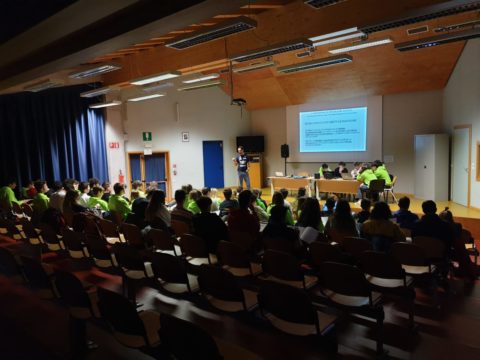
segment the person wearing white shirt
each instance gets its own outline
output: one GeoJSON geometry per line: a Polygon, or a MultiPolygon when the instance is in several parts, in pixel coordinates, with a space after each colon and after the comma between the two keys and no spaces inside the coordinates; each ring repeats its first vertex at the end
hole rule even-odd
{"type": "Polygon", "coordinates": [[[88,182],[81,182],[79,185],[79,190],[81,194],[80,196],[79,203],[81,205],[88,208],[88,201],[90,198],[91,197],[87,194],[90,192],[90,187],[88,182]]]}
{"type": "Polygon", "coordinates": [[[66,193],[66,192],[63,187],[62,183],[57,181],[58,182],[55,182],[52,188],[54,192],[53,193],[50,197],[50,199],[49,206],[63,213],[63,205],[66,193]]]}
{"type": "Polygon", "coordinates": [[[354,167],[351,171],[351,175],[353,179],[357,179],[356,178],[358,175],[362,164],[360,162],[356,162],[354,163],[354,167]]]}

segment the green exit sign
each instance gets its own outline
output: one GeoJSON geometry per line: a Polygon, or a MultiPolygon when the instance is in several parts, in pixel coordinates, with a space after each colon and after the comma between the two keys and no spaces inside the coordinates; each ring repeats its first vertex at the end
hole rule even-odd
{"type": "Polygon", "coordinates": [[[150,132],[143,132],[143,141],[152,141],[152,133],[150,132]]]}

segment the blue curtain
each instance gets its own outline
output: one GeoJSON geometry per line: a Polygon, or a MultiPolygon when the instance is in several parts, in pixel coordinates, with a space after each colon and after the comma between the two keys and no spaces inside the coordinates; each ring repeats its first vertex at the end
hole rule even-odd
{"type": "Polygon", "coordinates": [[[151,181],[157,181],[160,189],[166,192],[165,175],[165,155],[156,154],[154,155],[145,155],[145,179],[147,184],[151,181]]]}
{"type": "Polygon", "coordinates": [[[105,118],[103,109],[89,109],[90,104],[101,101],[101,98],[81,98],[79,94],[85,91],[91,90],[91,85],[79,85],[47,90],[37,93],[20,93],[0,96],[0,179],[3,184],[8,179],[16,179],[18,184],[25,184],[26,180],[45,179],[50,183],[56,180],[62,180],[66,178],[74,178],[80,180],[86,180],[91,177],[96,177],[103,181],[108,180],[108,172],[105,137],[105,118]]]}
{"type": "Polygon", "coordinates": [[[142,180],[140,154],[130,154],[130,165],[131,181],[142,180]]]}

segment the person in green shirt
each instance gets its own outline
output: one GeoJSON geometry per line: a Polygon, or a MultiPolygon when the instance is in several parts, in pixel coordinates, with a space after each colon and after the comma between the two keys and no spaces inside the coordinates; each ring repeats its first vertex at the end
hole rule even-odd
{"type": "Polygon", "coordinates": [[[387,187],[391,187],[391,182],[392,184],[391,178],[384,164],[379,160],[375,160],[372,165],[372,170],[377,178],[377,179],[381,180],[385,180],[385,186],[387,187]]]}
{"type": "Polygon", "coordinates": [[[109,211],[117,213],[121,215],[124,220],[127,216],[131,212],[131,208],[128,200],[123,197],[125,193],[125,185],[120,183],[115,183],[113,188],[115,194],[110,196],[108,203],[109,211]]]}
{"type": "Polygon", "coordinates": [[[16,180],[12,180],[7,183],[7,185],[1,188],[0,189],[0,208],[4,210],[10,210],[12,207],[14,202],[18,204],[20,203],[17,199],[15,195],[14,190],[16,187],[16,180]]]}
{"type": "Polygon", "coordinates": [[[271,204],[270,204],[267,209],[267,213],[270,217],[272,209],[277,206],[281,207],[285,207],[288,209],[285,213],[285,221],[287,225],[289,225],[293,226],[294,224],[293,216],[290,208],[286,206],[285,205],[283,196],[280,192],[276,191],[273,195],[271,204]]]}
{"type": "Polygon", "coordinates": [[[324,172],[328,171],[329,172],[333,171],[329,168],[328,164],[324,163],[323,163],[320,168],[319,170],[320,178],[323,179],[325,178],[324,173],[324,172]]]}
{"type": "Polygon", "coordinates": [[[369,189],[370,182],[373,180],[377,180],[377,178],[371,168],[371,164],[367,163],[364,163],[361,168],[359,173],[357,176],[357,181],[361,182],[361,183],[358,190],[357,197],[359,200],[362,199],[362,193],[367,190],[369,189]]]}
{"type": "MultiPolygon", "coordinates": [[[[132,191],[137,191],[138,193],[138,197],[146,198],[146,194],[141,190],[142,186],[142,182],[138,180],[132,182],[132,191]]],[[[133,203],[133,200],[132,201],[133,203]]]]}
{"type": "Polygon", "coordinates": [[[34,184],[37,194],[32,203],[34,212],[36,217],[40,219],[45,211],[49,208],[49,199],[46,194],[49,190],[46,181],[42,180],[36,180],[34,184]]]}
{"type": "Polygon", "coordinates": [[[191,214],[197,215],[195,214],[200,214],[201,212],[200,208],[198,206],[196,201],[201,197],[201,192],[197,190],[191,190],[189,194],[189,198],[188,203],[186,209],[193,213],[191,214]]]}
{"type": "Polygon", "coordinates": [[[100,186],[94,186],[91,192],[92,196],[88,199],[87,207],[92,209],[95,208],[100,208],[102,211],[107,212],[109,211],[109,206],[107,202],[103,200],[102,201],[103,192],[104,194],[104,189],[100,186]]]}

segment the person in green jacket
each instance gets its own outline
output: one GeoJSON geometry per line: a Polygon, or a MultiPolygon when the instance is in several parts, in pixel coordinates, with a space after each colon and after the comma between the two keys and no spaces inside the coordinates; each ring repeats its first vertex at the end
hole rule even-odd
{"type": "Polygon", "coordinates": [[[333,171],[329,168],[328,164],[324,163],[323,163],[320,168],[319,170],[320,178],[322,179],[326,178],[324,176],[324,172],[329,172],[333,171]]]}
{"type": "Polygon", "coordinates": [[[100,186],[94,186],[91,192],[92,196],[88,199],[87,207],[92,209],[96,208],[100,208],[102,211],[107,212],[109,211],[109,207],[108,203],[104,200],[102,198],[104,191],[104,189],[100,186]]]}
{"type": "Polygon", "coordinates": [[[186,209],[193,213],[191,214],[197,215],[195,214],[200,214],[201,212],[200,208],[198,206],[196,201],[201,197],[201,192],[197,190],[193,189],[195,190],[190,191],[189,196],[188,203],[186,209]]]}
{"type": "Polygon", "coordinates": [[[16,180],[12,180],[7,183],[7,185],[1,188],[0,189],[0,208],[4,210],[10,210],[12,207],[14,202],[18,204],[20,203],[17,199],[15,195],[14,190],[16,187],[16,180]]]}
{"type": "Polygon", "coordinates": [[[43,214],[49,207],[49,199],[46,194],[49,190],[46,181],[42,180],[36,180],[34,184],[37,194],[32,203],[34,212],[37,218],[40,219],[43,214]]]}
{"type": "Polygon", "coordinates": [[[113,188],[115,194],[110,196],[108,203],[109,211],[117,213],[121,215],[123,219],[126,219],[127,215],[132,212],[128,200],[123,197],[125,193],[125,185],[120,183],[115,183],[113,188]]]}
{"type": "Polygon", "coordinates": [[[387,187],[391,187],[391,183],[392,183],[389,173],[384,164],[379,160],[375,160],[372,164],[372,170],[376,176],[378,180],[385,180],[385,186],[387,187]]]}
{"type": "Polygon", "coordinates": [[[361,182],[361,183],[358,190],[357,197],[358,199],[362,199],[362,193],[367,190],[369,189],[370,182],[373,180],[377,180],[377,178],[371,168],[371,164],[367,163],[364,163],[361,168],[359,173],[357,176],[357,181],[361,182]]]}
{"type": "Polygon", "coordinates": [[[293,226],[294,224],[293,216],[290,208],[286,206],[285,205],[283,195],[278,191],[277,191],[273,194],[271,203],[268,207],[267,209],[267,213],[270,217],[272,209],[277,206],[283,206],[287,208],[287,210],[285,214],[285,221],[287,225],[289,225],[293,226]]]}

